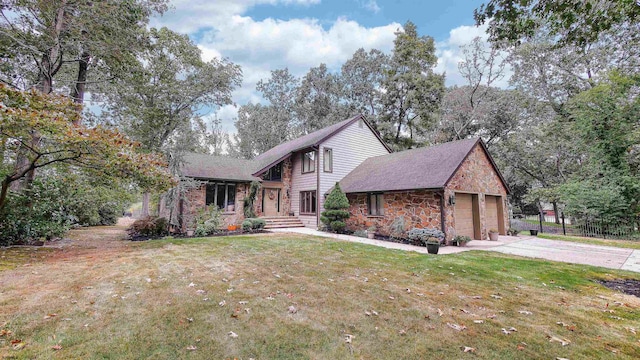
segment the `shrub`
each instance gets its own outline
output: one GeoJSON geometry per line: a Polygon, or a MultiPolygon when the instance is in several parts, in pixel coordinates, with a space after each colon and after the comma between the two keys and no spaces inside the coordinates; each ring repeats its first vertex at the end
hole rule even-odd
{"type": "Polygon", "coordinates": [[[263,229],[266,225],[266,221],[264,219],[256,218],[249,218],[244,221],[249,221],[251,224],[251,228],[254,230],[259,230],[263,229]]]}
{"type": "Polygon", "coordinates": [[[253,181],[250,186],[249,192],[248,196],[244,198],[244,206],[243,210],[245,218],[255,218],[256,216],[254,209],[254,203],[257,196],[257,193],[261,185],[259,181],[253,181]]]}
{"type": "Polygon", "coordinates": [[[349,203],[347,197],[342,191],[338,183],[336,182],[335,186],[327,198],[324,204],[325,211],[323,211],[320,218],[323,223],[328,226],[329,229],[334,232],[341,232],[346,228],[346,223],[344,222],[350,215],[348,211],[349,207],[349,203]]]}
{"type": "Polygon", "coordinates": [[[416,240],[421,242],[425,245],[431,242],[436,242],[441,243],[444,239],[444,234],[442,231],[433,229],[426,229],[414,228],[408,232],[408,238],[412,240],[416,240]]]}
{"type": "Polygon", "coordinates": [[[471,238],[468,236],[463,236],[459,235],[454,237],[453,242],[456,243],[460,244],[461,243],[467,243],[471,241],[471,238]]]}
{"type": "Polygon", "coordinates": [[[396,217],[390,226],[390,236],[393,238],[398,239],[403,238],[406,236],[405,231],[405,220],[404,216],[398,216],[400,217],[396,217]]]}
{"type": "Polygon", "coordinates": [[[246,220],[242,222],[242,230],[245,231],[250,231],[252,228],[252,222],[248,220],[246,220]]]}
{"type": "Polygon", "coordinates": [[[210,205],[200,210],[194,218],[193,222],[195,227],[194,235],[199,236],[207,236],[217,232],[222,225],[222,211],[215,205],[210,205]]]}
{"type": "Polygon", "coordinates": [[[141,237],[159,237],[168,234],[168,226],[169,224],[166,218],[160,217],[146,217],[148,218],[139,219],[134,222],[127,230],[130,238],[141,237]]]}
{"type": "Polygon", "coordinates": [[[519,230],[512,228],[511,228],[507,230],[507,235],[512,236],[517,236],[519,234],[519,230]]]}

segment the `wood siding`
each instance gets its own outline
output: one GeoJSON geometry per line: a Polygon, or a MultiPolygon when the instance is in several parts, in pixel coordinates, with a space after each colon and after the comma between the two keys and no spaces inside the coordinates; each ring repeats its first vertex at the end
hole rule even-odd
{"type": "MultiPolygon", "coordinates": [[[[317,220],[315,215],[300,215],[300,191],[316,190],[317,180],[317,172],[308,173],[302,174],[302,156],[300,152],[292,154],[292,171],[291,196],[291,210],[301,221],[306,227],[317,228],[317,220]]],[[[318,157],[316,153],[316,162],[318,157]]],[[[316,165],[316,171],[317,171],[317,163],[316,165]]]]}
{"type": "Polygon", "coordinates": [[[318,195],[320,199],[321,206],[320,207],[322,212],[326,193],[338,182],[359,165],[367,158],[376,156],[385,155],[389,153],[379,140],[366,124],[357,121],[352,124],[324,142],[320,146],[321,159],[320,174],[320,191],[318,195]],[[333,149],[333,171],[330,173],[323,171],[324,167],[324,147],[333,149]]]}

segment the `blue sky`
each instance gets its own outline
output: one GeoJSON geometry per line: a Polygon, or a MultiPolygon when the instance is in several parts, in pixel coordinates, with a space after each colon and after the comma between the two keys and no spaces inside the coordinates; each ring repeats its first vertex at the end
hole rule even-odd
{"type": "Polygon", "coordinates": [[[172,0],[172,9],[161,17],[153,19],[152,26],[166,26],[177,32],[188,34],[202,51],[202,55],[205,60],[224,57],[243,67],[243,85],[233,93],[234,105],[227,105],[219,109],[211,109],[206,116],[221,118],[225,131],[234,132],[233,120],[237,114],[238,106],[251,102],[264,101],[254,87],[259,80],[268,78],[271,70],[287,67],[295,75],[302,76],[312,67],[325,63],[331,71],[339,71],[340,67],[360,47],[391,52],[395,32],[408,20],[416,24],[421,35],[429,35],[435,39],[439,61],[436,71],[445,72],[447,85],[463,84],[462,79],[457,72],[457,65],[461,58],[460,46],[467,44],[478,36],[486,38],[485,29],[474,27],[473,10],[482,4],[483,0],[422,1],[414,0],[172,0]]]}

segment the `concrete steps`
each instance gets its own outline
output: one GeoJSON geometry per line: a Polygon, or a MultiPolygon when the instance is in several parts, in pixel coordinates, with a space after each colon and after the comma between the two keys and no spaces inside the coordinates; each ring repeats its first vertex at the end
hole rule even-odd
{"type": "Polygon", "coordinates": [[[277,217],[261,217],[266,221],[265,229],[289,228],[300,227],[304,227],[303,223],[296,217],[284,216],[277,217]]]}

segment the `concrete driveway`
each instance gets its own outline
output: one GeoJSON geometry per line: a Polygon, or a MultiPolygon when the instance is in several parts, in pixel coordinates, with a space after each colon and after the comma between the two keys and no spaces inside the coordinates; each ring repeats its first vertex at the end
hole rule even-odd
{"type": "MultiPolygon", "coordinates": [[[[640,250],[629,249],[544,239],[528,236],[513,237],[509,236],[500,236],[499,241],[472,241],[465,247],[448,246],[440,248],[439,254],[444,255],[474,250],[494,251],[514,255],[571,263],[597,266],[632,271],[640,273],[640,250]]],[[[427,254],[427,249],[423,247],[378,240],[373,240],[352,236],[327,233],[308,228],[286,228],[284,229],[273,229],[272,232],[290,232],[331,238],[335,239],[361,243],[393,249],[417,252],[427,254]]]]}
{"type": "Polygon", "coordinates": [[[519,241],[486,249],[486,250],[521,256],[564,262],[589,265],[640,272],[640,250],[585,244],[554,240],[550,240],[533,237],[527,237],[519,241]]]}

